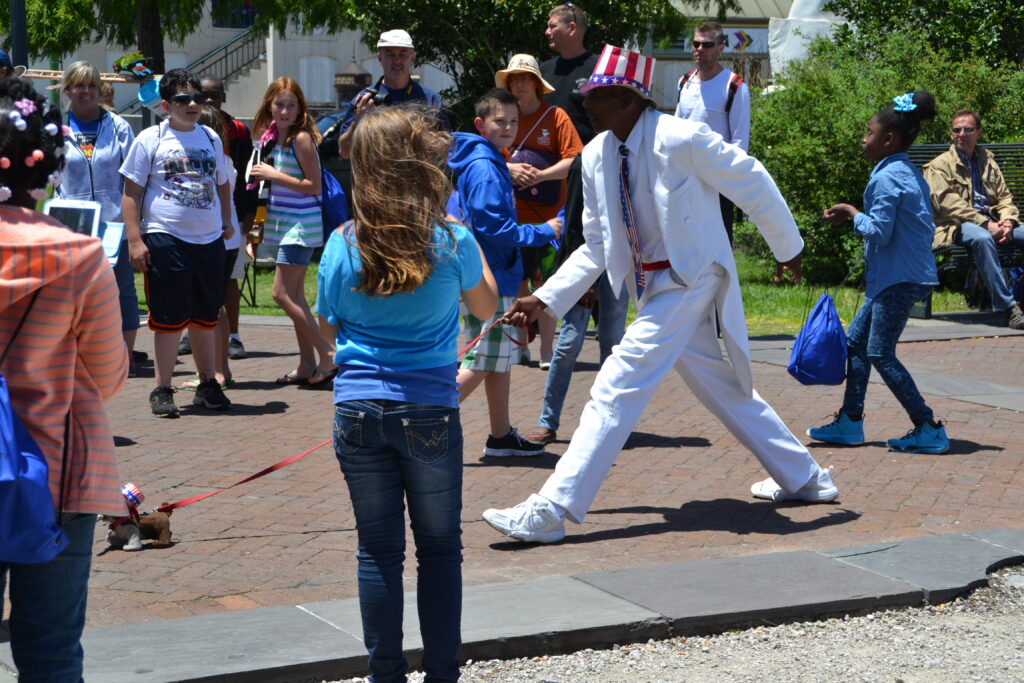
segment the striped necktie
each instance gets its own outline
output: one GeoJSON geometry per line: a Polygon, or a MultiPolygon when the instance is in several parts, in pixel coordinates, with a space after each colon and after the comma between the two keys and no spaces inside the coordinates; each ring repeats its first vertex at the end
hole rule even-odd
{"type": "Polygon", "coordinates": [[[619,147],[620,158],[619,171],[619,182],[620,198],[623,214],[624,223],[631,248],[636,280],[636,289],[637,299],[641,298],[645,285],[645,276],[641,256],[639,238],[636,228],[633,207],[631,201],[629,189],[628,147],[622,143],[619,147]]]}

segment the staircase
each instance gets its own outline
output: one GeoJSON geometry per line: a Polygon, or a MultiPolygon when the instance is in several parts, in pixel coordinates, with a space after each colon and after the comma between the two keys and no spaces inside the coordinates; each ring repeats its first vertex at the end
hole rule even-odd
{"type": "MultiPolygon", "coordinates": [[[[215,74],[226,84],[231,78],[244,76],[258,62],[265,59],[265,36],[253,33],[251,29],[246,30],[189,64],[186,68],[195,74],[215,74]]],[[[140,114],[143,109],[141,104],[136,100],[118,110],[121,115],[140,114]]]]}

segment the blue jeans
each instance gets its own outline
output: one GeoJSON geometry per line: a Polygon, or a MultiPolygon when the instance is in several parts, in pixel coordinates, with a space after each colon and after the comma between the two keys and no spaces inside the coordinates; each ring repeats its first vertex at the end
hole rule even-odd
{"type": "Polygon", "coordinates": [[[424,654],[422,662],[427,681],[456,681],[459,677],[458,651],[461,644],[462,562],[461,532],[463,440],[458,408],[380,400],[341,401],[335,408],[334,445],[349,490],[358,529],[358,586],[365,645],[368,650],[372,682],[406,681],[407,662],[402,653],[403,593],[403,565],[405,554],[405,503],[407,499],[418,565],[417,600],[424,654]]]}
{"type": "MultiPolygon", "coordinates": [[[[960,243],[970,250],[979,274],[991,297],[993,311],[1005,311],[1016,303],[1003,275],[1002,268],[994,238],[987,228],[971,223],[962,223],[960,243]]],[[[1024,246],[1024,226],[1017,226],[1011,233],[1012,241],[1020,246],[1024,246]]]]}
{"type": "Polygon", "coordinates": [[[865,396],[872,365],[877,369],[884,382],[906,411],[915,426],[933,418],[933,412],[926,404],[909,373],[895,355],[896,345],[915,303],[927,296],[932,286],[913,283],[902,283],[886,288],[872,299],[866,299],[847,328],[848,356],[846,387],[842,411],[848,415],[863,414],[865,396]]]}
{"type": "Polygon", "coordinates": [[[61,525],[69,540],[68,546],[54,560],[41,564],[0,564],[0,596],[7,578],[10,574],[10,642],[19,682],[76,683],[83,680],[83,651],[80,641],[85,622],[87,587],[91,564],[93,535],[96,522],[96,514],[64,514],[61,525]]]}
{"type": "MultiPolygon", "coordinates": [[[[591,310],[577,304],[571,308],[563,318],[547,377],[542,412],[538,422],[540,426],[553,430],[558,430],[561,413],[576,361],[583,345],[591,310]]],[[[623,285],[617,297],[606,276],[602,274],[598,283],[598,299],[599,309],[598,336],[601,365],[611,353],[612,348],[621,341],[624,331],[628,305],[628,296],[623,285]]]]}
{"type": "Polygon", "coordinates": [[[130,261],[127,241],[122,241],[118,251],[117,259],[113,267],[116,281],[119,291],[119,299],[122,321],[122,331],[129,331],[138,329],[140,325],[138,298],[134,280],[135,271],[130,261]]]}

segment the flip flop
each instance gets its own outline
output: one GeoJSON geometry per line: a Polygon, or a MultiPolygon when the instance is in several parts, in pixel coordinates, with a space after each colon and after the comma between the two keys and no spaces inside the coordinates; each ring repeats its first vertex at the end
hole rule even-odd
{"type": "Polygon", "coordinates": [[[310,377],[306,379],[305,384],[310,387],[317,388],[324,386],[329,386],[338,373],[338,368],[336,367],[325,373],[321,371],[317,371],[310,377]]]}
{"type": "Polygon", "coordinates": [[[276,379],[275,382],[278,385],[295,385],[306,384],[310,377],[301,377],[296,372],[292,371],[283,376],[276,379]]]}

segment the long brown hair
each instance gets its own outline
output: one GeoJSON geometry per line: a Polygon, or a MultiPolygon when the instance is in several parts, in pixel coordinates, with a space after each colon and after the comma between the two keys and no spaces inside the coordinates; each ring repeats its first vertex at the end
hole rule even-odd
{"type": "Polygon", "coordinates": [[[278,94],[285,91],[292,93],[296,98],[299,106],[299,115],[295,123],[289,131],[279,131],[280,139],[279,144],[290,143],[301,130],[310,134],[313,139],[314,144],[319,144],[322,138],[311,115],[309,114],[303,92],[296,81],[288,77],[279,77],[268,86],[261,104],[253,120],[253,135],[258,138],[273,120],[271,109],[271,104],[278,94]]]}
{"type": "Polygon", "coordinates": [[[352,204],[357,248],[362,262],[358,291],[381,296],[414,291],[428,279],[433,268],[432,248],[434,229],[441,224],[451,236],[451,229],[444,221],[446,203],[452,187],[442,168],[451,140],[450,135],[438,129],[436,115],[421,107],[403,106],[380,108],[364,116],[354,131],[351,150],[353,198],[352,204]]]}

